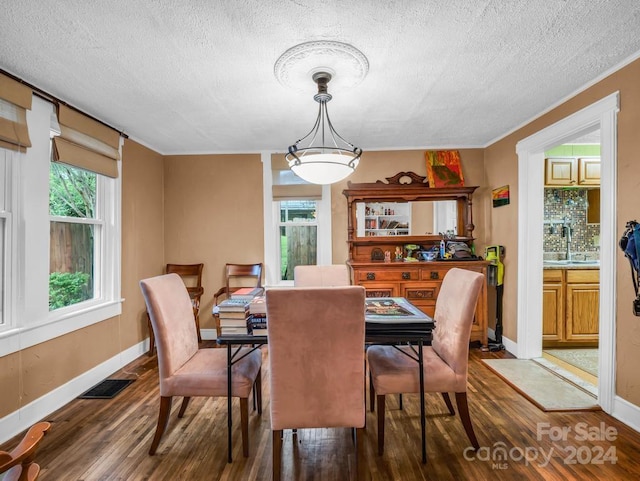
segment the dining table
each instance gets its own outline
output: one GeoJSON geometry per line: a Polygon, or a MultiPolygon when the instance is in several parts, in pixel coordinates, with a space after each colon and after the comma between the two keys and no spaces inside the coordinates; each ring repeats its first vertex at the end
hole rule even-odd
{"type": "MultiPolygon", "coordinates": [[[[410,351],[402,350],[415,361],[419,373],[421,429],[422,462],[426,464],[426,428],[423,359],[422,346],[431,344],[431,334],[435,324],[434,319],[426,314],[402,297],[367,297],[365,301],[365,342],[364,349],[371,345],[411,346],[410,351]]],[[[238,334],[222,334],[217,337],[217,343],[227,348],[228,383],[227,402],[228,414],[227,418],[228,438],[228,463],[232,462],[232,395],[231,370],[233,365],[248,354],[247,350],[241,351],[240,346],[251,346],[253,350],[258,349],[262,346],[268,345],[268,335],[238,334]]]]}

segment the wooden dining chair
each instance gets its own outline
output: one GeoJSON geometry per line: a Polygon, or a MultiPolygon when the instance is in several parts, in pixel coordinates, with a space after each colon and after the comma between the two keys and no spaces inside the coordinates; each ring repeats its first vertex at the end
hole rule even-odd
{"type": "Polygon", "coordinates": [[[216,324],[217,335],[220,336],[221,333],[219,320],[215,306],[218,306],[220,302],[230,297],[233,292],[242,287],[251,287],[262,288],[263,263],[249,264],[237,264],[227,263],[225,266],[225,285],[220,288],[214,295],[214,317],[216,324]]]}
{"type": "Polygon", "coordinates": [[[11,452],[0,451],[0,478],[4,481],[32,481],[38,478],[40,470],[40,466],[35,461],[35,454],[40,442],[49,430],[51,426],[49,422],[39,422],[29,428],[26,434],[15,448],[11,452]]]}
{"type": "MultiPolygon", "coordinates": [[[[155,453],[168,423],[173,396],[183,396],[183,401],[177,417],[182,418],[191,397],[196,396],[219,397],[228,397],[227,351],[222,349],[208,348],[199,349],[195,325],[193,320],[191,299],[183,282],[177,274],[173,273],[142,280],[140,283],[156,338],[160,389],[160,407],[156,432],[149,451],[150,456],[155,453]]],[[[253,388],[256,392],[258,413],[262,412],[261,391],[261,371],[262,355],[261,351],[248,348],[241,348],[238,353],[238,360],[233,366],[231,372],[232,396],[240,398],[242,439],[244,456],[248,456],[248,398],[253,388]]]]}
{"type": "Polygon", "coordinates": [[[351,284],[349,269],[346,264],[339,264],[335,265],[299,265],[294,268],[294,285],[297,287],[316,287],[347,286],[351,284]]]}
{"type": "MultiPolygon", "coordinates": [[[[181,277],[187,288],[188,293],[191,300],[198,342],[202,342],[199,320],[199,314],[201,298],[204,292],[202,285],[202,274],[204,264],[166,264],[165,274],[176,273],[181,277]]],[[[147,320],[149,329],[150,343],[149,355],[153,355],[155,344],[155,339],[148,311],[147,313],[147,320]]]]}
{"type": "Polygon", "coordinates": [[[249,264],[237,264],[227,263],[225,266],[225,285],[218,290],[214,295],[214,304],[217,305],[223,300],[236,290],[242,287],[255,287],[262,288],[262,275],[263,263],[249,264]]]}
{"type": "Polygon", "coordinates": [[[284,429],[327,428],[348,427],[353,429],[356,448],[356,471],[359,477],[364,467],[362,459],[363,429],[365,422],[364,344],[365,336],[364,304],[365,290],[360,286],[307,288],[298,287],[268,290],[266,294],[269,346],[273,480],[279,481],[281,475],[282,433],[284,429]]]}
{"type": "MultiPolygon", "coordinates": [[[[477,301],[484,282],[483,274],[465,269],[451,268],[445,276],[436,302],[432,345],[423,347],[424,392],[441,392],[451,416],[455,414],[449,395],[454,391],[460,417],[469,440],[475,449],[479,448],[469,414],[467,398],[467,379],[470,333],[477,301]]],[[[374,392],[377,405],[378,431],[378,454],[383,454],[384,445],[385,398],[387,394],[419,393],[419,370],[416,362],[412,357],[408,347],[383,346],[378,345],[367,348],[367,356],[370,378],[370,394],[371,410],[374,410],[374,392]]]]}

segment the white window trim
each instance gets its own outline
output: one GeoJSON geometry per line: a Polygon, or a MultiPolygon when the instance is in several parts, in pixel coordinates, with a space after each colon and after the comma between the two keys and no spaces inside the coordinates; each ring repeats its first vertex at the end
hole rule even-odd
{"type": "MultiPolygon", "coordinates": [[[[49,228],[50,222],[48,198],[49,184],[50,115],[52,106],[49,102],[34,96],[31,110],[26,112],[32,146],[13,163],[12,195],[17,201],[12,206],[15,227],[12,231],[13,250],[10,255],[12,270],[10,283],[12,287],[9,302],[12,306],[11,321],[0,330],[0,357],[75,331],[121,314],[121,172],[117,179],[105,181],[105,185],[113,199],[112,205],[104,206],[103,226],[105,238],[111,240],[104,245],[98,246],[103,259],[102,264],[103,274],[98,297],[78,304],[50,312],[48,306],[49,254],[49,228]]],[[[119,161],[118,170],[122,169],[119,161]]]]}
{"type": "MultiPolygon", "coordinates": [[[[265,285],[269,287],[278,286],[293,286],[293,281],[286,281],[280,280],[279,271],[280,267],[279,238],[279,210],[273,199],[272,191],[273,183],[272,179],[271,158],[272,152],[261,152],[263,170],[264,255],[265,285]]],[[[330,265],[332,261],[331,202],[331,185],[322,185],[322,199],[317,201],[318,228],[317,237],[317,265],[330,265]]]]}
{"type": "Polygon", "coordinates": [[[5,157],[4,164],[5,168],[3,173],[5,185],[4,187],[5,209],[0,212],[0,216],[4,221],[5,229],[4,252],[0,253],[4,259],[4,269],[0,273],[3,277],[3,284],[4,294],[0,299],[3,304],[2,307],[3,318],[0,324],[0,333],[4,331],[12,329],[15,317],[13,297],[12,292],[13,280],[13,274],[15,271],[15,256],[12,255],[13,251],[13,246],[16,245],[14,235],[16,230],[14,226],[15,218],[13,214],[13,210],[16,203],[13,186],[15,181],[15,172],[14,163],[19,160],[20,153],[2,148],[2,153],[5,157]]]}

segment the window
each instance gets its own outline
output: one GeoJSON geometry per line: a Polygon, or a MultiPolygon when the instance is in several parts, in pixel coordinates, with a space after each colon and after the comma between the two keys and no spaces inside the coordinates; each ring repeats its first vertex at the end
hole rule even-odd
{"type": "Polygon", "coordinates": [[[296,265],[327,265],[332,263],[331,214],[331,186],[327,185],[323,186],[308,184],[293,174],[289,169],[282,154],[274,154],[262,153],[263,166],[264,206],[265,284],[269,286],[293,284],[293,271],[296,265]]]}
{"type": "Polygon", "coordinates": [[[315,265],[317,261],[317,240],[318,222],[316,216],[317,207],[315,200],[289,200],[278,202],[279,210],[279,230],[280,280],[293,280],[293,272],[296,265],[315,265]]]}
{"type": "MultiPolygon", "coordinates": [[[[118,175],[119,162],[110,156],[110,172],[102,175],[89,164],[71,166],[70,162],[52,162],[52,104],[34,95],[32,110],[26,111],[31,145],[24,153],[0,150],[0,357],[119,315],[121,311],[120,282],[120,203],[121,180],[118,175]]],[[[59,156],[70,154],[61,143],[59,156]]],[[[90,153],[87,158],[95,160],[97,156],[90,153]]],[[[86,149],[78,148],[80,155],[86,149]]]]}
{"type": "Polygon", "coordinates": [[[96,211],[96,201],[98,190],[98,174],[51,161],[50,166],[49,202],[50,222],[50,238],[49,309],[54,310],[95,298],[95,286],[94,271],[100,271],[100,258],[96,256],[95,244],[99,245],[102,234],[102,221],[96,211]]]}

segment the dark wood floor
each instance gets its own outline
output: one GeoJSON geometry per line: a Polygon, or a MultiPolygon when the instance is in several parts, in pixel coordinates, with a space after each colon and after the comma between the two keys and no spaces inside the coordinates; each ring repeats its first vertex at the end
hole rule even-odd
{"type": "MultiPolygon", "coordinates": [[[[458,417],[449,416],[440,396],[427,395],[428,465],[420,463],[419,408],[416,396],[405,396],[404,411],[398,409],[396,399],[389,399],[388,406],[385,454],[381,457],[376,454],[376,414],[368,412],[365,445],[366,468],[371,480],[501,480],[598,479],[621,480],[640,479],[640,434],[602,412],[543,413],[493,374],[480,360],[484,357],[503,357],[505,353],[484,353],[472,348],[469,381],[470,410],[481,449],[478,453],[464,453],[469,444],[458,417]],[[603,427],[616,430],[615,440],[583,440],[574,432],[579,422],[596,435],[603,427]],[[566,440],[552,440],[548,435],[538,436],[537,429],[541,422],[553,430],[571,427],[566,440]],[[506,448],[506,459],[499,462],[500,448],[506,448]]],[[[193,399],[183,419],[176,419],[179,402],[175,402],[170,424],[155,457],[147,454],[155,428],[159,401],[156,358],[143,356],[111,377],[137,379],[113,400],[75,400],[46,418],[52,422],[52,429],[43,442],[37,458],[42,468],[40,480],[269,480],[271,471],[271,444],[269,420],[269,376],[267,363],[263,373],[264,409],[262,416],[250,413],[250,457],[242,458],[239,430],[239,405],[235,402],[234,462],[226,463],[226,399],[193,399]]],[[[287,432],[283,448],[283,480],[347,480],[353,471],[355,456],[348,429],[301,430],[297,440],[287,432]]],[[[13,440],[2,447],[14,446],[13,440]]]]}

